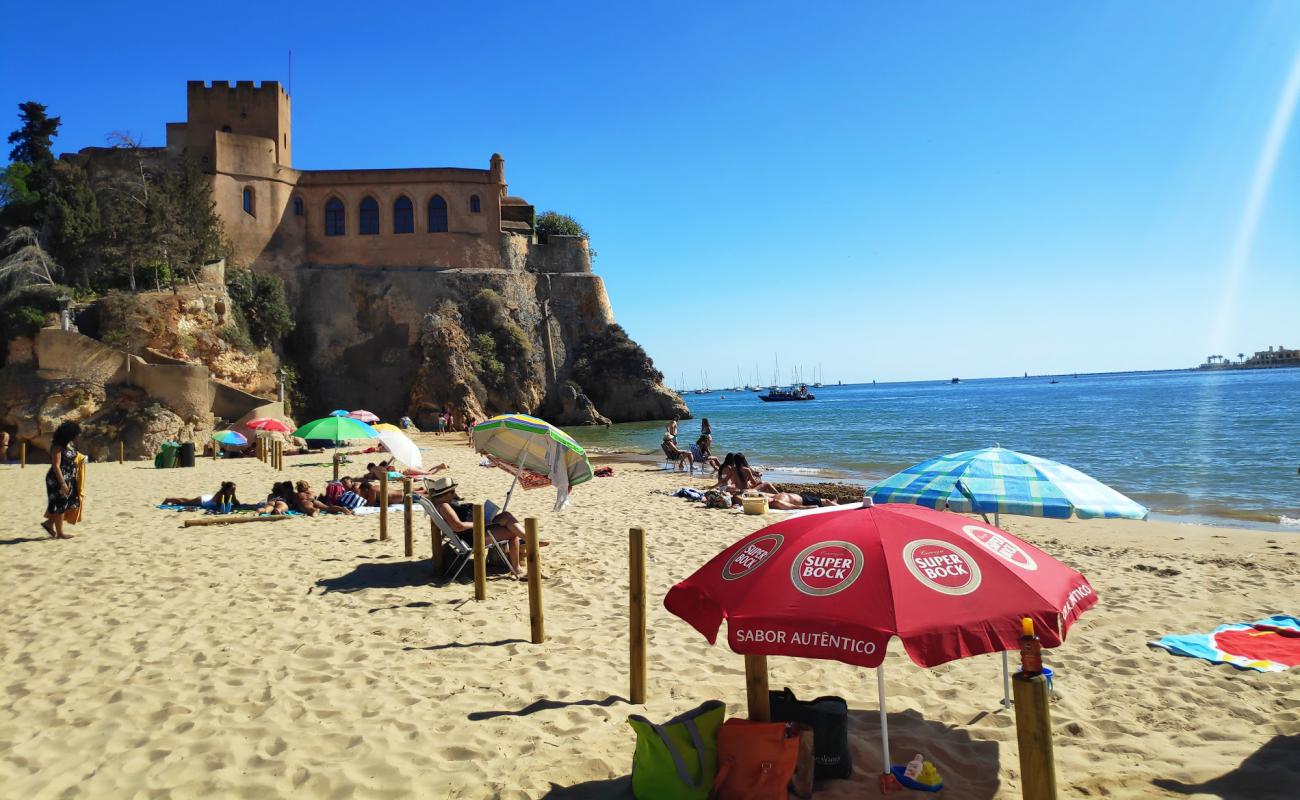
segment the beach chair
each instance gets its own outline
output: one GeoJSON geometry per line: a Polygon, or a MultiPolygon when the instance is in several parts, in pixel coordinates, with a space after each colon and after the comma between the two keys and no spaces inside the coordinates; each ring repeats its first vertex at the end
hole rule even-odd
{"type": "MultiPolygon", "coordinates": [[[[680,450],[667,440],[665,440],[660,444],[667,460],[665,469],[674,468],[680,468],[681,459],[691,455],[680,450]]],[[[688,462],[688,469],[693,476],[694,471],[694,465],[693,456],[688,462]]]]}
{"type": "MultiPolygon", "coordinates": [[[[437,579],[441,583],[454,582],[467,564],[472,560],[473,552],[470,543],[464,541],[458,533],[453,531],[431,501],[422,495],[412,494],[412,500],[422,508],[440,531],[444,545],[452,550],[453,556],[451,563],[447,565],[442,576],[437,579]]],[[[520,576],[511,566],[507,555],[502,548],[500,543],[488,536],[485,543],[489,555],[494,552],[516,579],[520,576]]]]}

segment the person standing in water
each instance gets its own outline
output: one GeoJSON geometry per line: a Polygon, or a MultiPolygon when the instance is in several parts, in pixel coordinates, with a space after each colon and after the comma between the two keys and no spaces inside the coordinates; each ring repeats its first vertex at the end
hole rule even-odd
{"type": "Polygon", "coordinates": [[[712,430],[708,418],[703,418],[701,425],[701,436],[705,436],[712,437],[712,430]]]}
{"type": "Polygon", "coordinates": [[[77,462],[78,454],[74,442],[80,433],[80,427],[76,422],[66,421],[58,427],[53,435],[51,447],[51,465],[45,479],[47,494],[46,521],[41,525],[51,537],[57,539],[72,538],[63,532],[64,518],[68,511],[79,507],[77,479],[77,462]]]}

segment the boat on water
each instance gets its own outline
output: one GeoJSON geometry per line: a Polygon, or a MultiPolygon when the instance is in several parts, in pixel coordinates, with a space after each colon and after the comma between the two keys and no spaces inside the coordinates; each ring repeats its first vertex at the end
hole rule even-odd
{"type": "Polygon", "coordinates": [[[815,395],[808,391],[807,385],[802,383],[787,389],[782,389],[775,387],[770,388],[767,394],[760,395],[759,399],[765,402],[806,401],[815,400],[815,395]]]}
{"type": "Polygon", "coordinates": [[[951,384],[958,384],[961,382],[960,378],[954,377],[950,380],[951,384]]]}

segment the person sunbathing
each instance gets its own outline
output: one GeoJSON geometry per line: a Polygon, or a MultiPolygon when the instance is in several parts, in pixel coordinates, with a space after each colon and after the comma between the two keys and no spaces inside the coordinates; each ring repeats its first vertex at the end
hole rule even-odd
{"type": "Polygon", "coordinates": [[[220,488],[215,493],[192,498],[165,498],[161,504],[191,507],[201,507],[208,508],[217,507],[226,502],[234,506],[240,505],[236,495],[236,484],[230,480],[221,483],[220,488]]]}
{"type": "Polygon", "coordinates": [[[322,499],[315,497],[308,482],[300,479],[294,487],[294,491],[291,503],[293,509],[309,516],[314,516],[320,512],[352,515],[354,511],[345,507],[326,502],[322,499]]]}
{"type": "Polygon", "coordinates": [[[747,459],[743,453],[735,453],[733,463],[733,485],[739,485],[742,489],[755,490],[766,493],[778,493],[779,491],[775,486],[769,482],[762,481],[762,473],[758,470],[749,466],[747,459]]]}
{"type": "MultiPolygon", "coordinates": [[[[465,539],[465,534],[473,533],[473,505],[462,500],[455,491],[456,482],[449,478],[438,478],[430,489],[429,498],[450,529],[465,539]]],[[[498,512],[494,504],[489,502],[484,504],[484,519],[487,534],[493,541],[506,544],[508,549],[508,558],[512,571],[517,575],[520,570],[520,543],[525,535],[522,524],[509,512],[498,512]]]]}
{"type": "Polygon", "coordinates": [[[293,495],[294,491],[292,482],[286,481],[273,484],[272,489],[265,502],[255,508],[257,514],[283,514],[290,510],[289,500],[293,495]]]}
{"type": "Polygon", "coordinates": [[[745,496],[753,497],[757,494],[767,498],[769,507],[775,510],[801,510],[836,505],[833,501],[824,499],[811,494],[786,492],[767,492],[751,490],[744,492],[729,490],[732,495],[733,499],[738,501],[745,496]]]}
{"type": "Polygon", "coordinates": [[[691,453],[679,450],[673,441],[671,433],[665,432],[661,446],[665,455],[670,462],[675,462],[678,470],[682,470],[684,466],[689,470],[693,472],[694,458],[691,453]]]}

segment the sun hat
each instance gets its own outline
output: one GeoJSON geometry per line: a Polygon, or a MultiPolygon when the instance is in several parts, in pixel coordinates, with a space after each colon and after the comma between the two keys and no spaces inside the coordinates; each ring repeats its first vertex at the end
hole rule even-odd
{"type": "Polygon", "coordinates": [[[458,485],[452,478],[445,476],[426,481],[427,490],[431,496],[436,496],[452,490],[458,485]]]}

